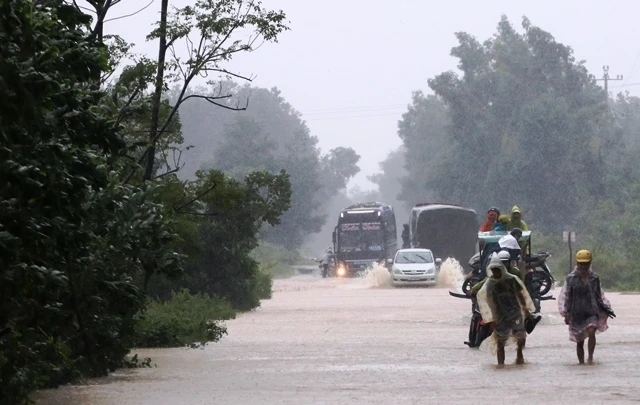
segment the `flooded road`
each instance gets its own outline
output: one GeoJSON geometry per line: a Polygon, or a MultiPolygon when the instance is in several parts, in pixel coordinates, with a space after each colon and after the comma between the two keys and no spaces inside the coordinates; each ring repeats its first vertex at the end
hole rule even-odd
{"type": "Polygon", "coordinates": [[[515,352],[507,350],[507,368],[497,370],[495,357],[485,349],[469,349],[463,344],[468,332],[470,301],[449,296],[447,288],[389,288],[384,274],[364,279],[322,279],[315,276],[300,276],[275,282],[273,299],[264,301],[259,309],[227,323],[229,335],[220,342],[201,349],[162,349],[133,351],[141,357],[151,357],[156,368],[118,371],[111,377],[89,381],[86,385],[39,392],[35,397],[37,405],[66,405],[265,404],[444,404],[521,403],[568,404],[583,400],[587,403],[637,403],[640,399],[640,366],[640,296],[609,293],[609,298],[618,317],[610,322],[610,329],[599,336],[593,366],[578,366],[574,344],[569,342],[567,329],[557,313],[555,301],[542,302],[544,318],[527,341],[524,366],[514,366],[515,352]]]}

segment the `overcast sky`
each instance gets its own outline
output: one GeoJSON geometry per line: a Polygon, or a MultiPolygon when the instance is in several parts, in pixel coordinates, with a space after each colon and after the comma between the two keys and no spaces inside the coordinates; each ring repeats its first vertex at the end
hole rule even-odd
{"type": "MultiPolygon", "coordinates": [[[[454,32],[466,31],[482,41],[494,34],[502,14],[506,14],[520,32],[521,17],[526,15],[533,24],[547,30],[560,42],[572,47],[578,60],[585,59],[590,72],[601,78],[604,63],[610,66],[610,76],[624,75],[624,80],[610,83],[611,91],[628,90],[635,94],[640,88],[640,30],[635,28],[640,16],[640,3],[636,0],[591,1],[587,0],[549,0],[525,1],[515,0],[453,1],[397,0],[393,2],[378,0],[263,0],[264,7],[285,10],[292,30],[283,34],[277,44],[266,44],[255,52],[237,57],[231,64],[232,70],[247,75],[255,75],[254,85],[262,87],[278,87],[288,102],[301,112],[323,151],[339,146],[353,147],[362,157],[360,163],[362,171],[351,183],[365,189],[373,187],[365,177],[378,171],[378,163],[401,144],[397,134],[397,123],[410,100],[412,91],[420,89],[428,93],[427,79],[447,70],[455,70],[457,61],[448,54],[456,43],[454,32]]],[[[136,44],[135,51],[156,58],[158,44],[145,42],[145,37],[158,17],[161,0],[154,0],[149,7],[133,16],[107,23],[106,32],[115,33],[136,44]]],[[[123,0],[111,11],[110,18],[133,13],[153,0],[123,0]]],[[[196,0],[170,0],[170,4],[178,6],[189,4],[196,0]]]]}

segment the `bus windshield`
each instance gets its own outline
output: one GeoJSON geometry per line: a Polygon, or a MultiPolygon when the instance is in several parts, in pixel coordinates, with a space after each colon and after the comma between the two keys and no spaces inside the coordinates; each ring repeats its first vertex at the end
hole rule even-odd
{"type": "Polygon", "coordinates": [[[380,223],[369,223],[351,223],[341,224],[339,231],[339,242],[340,250],[345,251],[382,251],[384,248],[384,237],[382,227],[380,223]]]}

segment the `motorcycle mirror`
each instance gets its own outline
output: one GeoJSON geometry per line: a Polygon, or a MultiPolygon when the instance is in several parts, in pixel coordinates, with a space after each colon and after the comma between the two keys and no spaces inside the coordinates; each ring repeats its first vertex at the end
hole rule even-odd
{"type": "Polygon", "coordinates": [[[387,263],[389,264],[393,264],[393,259],[387,259],[387,263]]]}

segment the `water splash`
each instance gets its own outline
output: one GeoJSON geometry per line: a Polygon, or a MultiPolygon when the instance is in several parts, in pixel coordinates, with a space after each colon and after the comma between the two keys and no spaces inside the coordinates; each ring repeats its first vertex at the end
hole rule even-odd
{"type": "Polygon", "coordinates": [[[352,289],[390,288],[391,288],[391,276],[388,269],[384,265],[376,264],[371,265],[364,271],[354,278],[338,279],[336,280],[341,288],[352,289]]]}
{"type": "Polygon", "coordinates": [[[461,286],[464,280],[463,269],[459,262],[456,259],[448,257],[442,264],[438,275],[437,286],[440,287],[457,287],[461,286]]]}
{"type": "Polygon", "coordinates": [[[368,267],[362,275],[362,279],[364,280],[364,285],[368,288],[391,288],[391,275],[388,269],[383,265],[376,263],[369,267],[368,267]]]}

